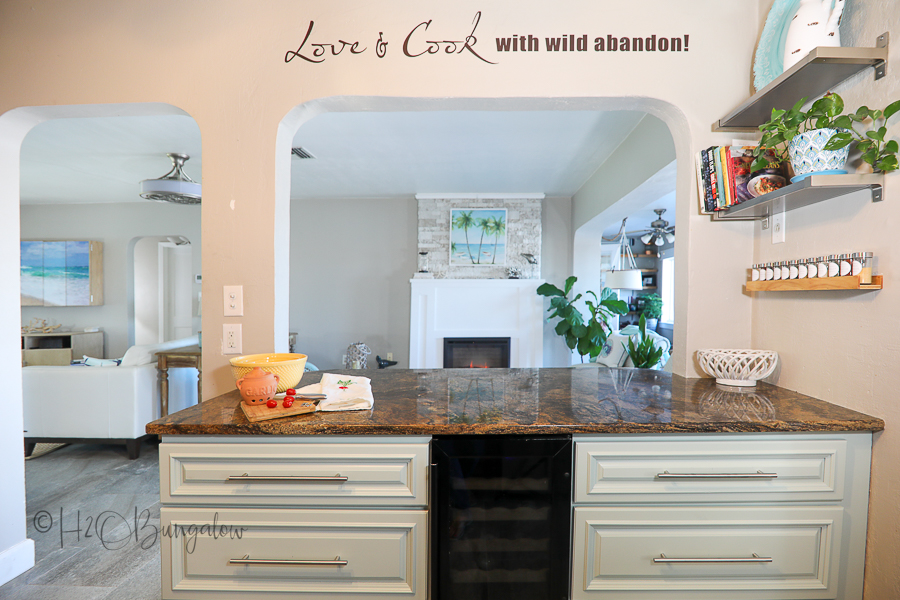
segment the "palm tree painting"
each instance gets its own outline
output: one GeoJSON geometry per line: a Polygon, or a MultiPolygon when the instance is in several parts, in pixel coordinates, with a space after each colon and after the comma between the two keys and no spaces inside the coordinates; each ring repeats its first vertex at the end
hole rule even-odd
{"type": "Polygon", "coordinates": [[[451,235],[450,266],[474,265],[478,266],[505,265],[506,233],[506,209],[451,209],[451,235]]]}

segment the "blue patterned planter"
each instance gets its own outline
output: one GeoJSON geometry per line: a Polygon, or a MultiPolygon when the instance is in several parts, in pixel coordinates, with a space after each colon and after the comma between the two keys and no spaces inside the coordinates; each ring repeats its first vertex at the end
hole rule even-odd
{"type": "Polygon", "coordinates": [[[842,170],[849,154],[849,145],[840,150],[832,151],[822,150],[832,136],[838,133],[838,129],[817,129],[804,132],[794,137],[789,144],[788,149],[790,159],[796,175],[795,180],[816,172],[825,171],[833,172],[842,170]]]}

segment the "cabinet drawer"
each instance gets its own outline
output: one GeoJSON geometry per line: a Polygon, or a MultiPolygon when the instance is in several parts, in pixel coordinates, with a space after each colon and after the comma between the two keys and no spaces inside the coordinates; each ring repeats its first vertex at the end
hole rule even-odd
{"type": "Polygon", "coordinates": [[[576,561],[573,566],[573,599],[627,597],[631,599],[714,598],[833,599],[837,596],[840,542],[843,513],[840,507],[819,506],[719,507],[604,507],[577,507],[574,512],[574,537],[576,561]]]}
{"type": "Polygon", "coordinates": [[[427,443],[376,443],[233,443],[164,443],[160,447],[161,500],[163,504],[188,504],[310,506],[427,506],[426,475],[429,455],[427,443]]]}
{"type": "Polygon", "coordinates": [[[426,510],[331,510],[251,508],[211,509],[162,507],[161,512],[161,530],[163,599],[208,599],[273,597],[348,598],[425,600],[427,593],[426,510]],[[258,561],[262,563],[247,564],[240,561],[258,561]]]}
{"type": "Polygon", "coordinates": [[[666,438],[577,442],[575,503],[745,502],[790,501],[839,501],[843,499],[846,453],[846,441],[842,439],[776,439],[770,438],[743,439],[727,438],[666,438]]]}

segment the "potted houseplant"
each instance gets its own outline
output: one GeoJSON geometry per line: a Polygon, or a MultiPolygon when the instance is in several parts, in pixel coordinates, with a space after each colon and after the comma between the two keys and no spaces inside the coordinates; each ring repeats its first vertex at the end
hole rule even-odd
{"type": "Polygon", "coordinates": [[[582,294],[577,294],[570,300],[569,296],[578,277],[572,276],[565,281],[564,290],[546,282],[537,288],[537,294],[550,298],[549,319],[560,318],[555,327],[556,333],[563,337],[568,348],[577,351],[584,363],[584,356],[595,358],[600,352],[611,330],[607,320],[614,315],[625,315],[628,310],[626,302],[619,300],[610,288],[602,288],[599,298],[593,291],[586,291],[594,300],[584,300],[590,314],[587,319],[573,303],[582,298],[582,294]]]}
{"type": "Polygon", "coordinates": [[[635,367],[638,368],[652,368],[656,367],[662,358],[663,348],[656,346],[651,336],[648,336],[646,332],[646,322],[645,315],[642,314],[639,321],[639,334],[629,337],[628,342],[625,348],[635,367]],[[636,344],[633,338],[639,338],[636,344]]]}
{"type": "Polygon", "coordinates": [[[647,325],[650,329],[655,331],[658,325],[658,321],[662,314],[662,308],[663,302],[661,296],[655,293],[644,295],[644,306],[642,316],[646,316],[647,325]]]}
{"type": "Polygon", "coordinates": [[[851,146],[855,141],[856,147],[862,154],[862,159],[877,171],[888,172],[898,169],[897,153],[899,148],[897,141],[884,139],[887,132],[886,121],[900,109],[900,101],[893,102],[883,110],[874,110],[862,105],[855,111],[844,114],[844,100],[837,94],[830,93],[812,103],[808,111],[801,110],[807,99],[801,99],[789,110],[773,109],[770,119],[758,127],[763,134],[757,149],[753,152],[756,159],[751,168],[752,172],[765,168],[773,155],[781,162],[790,158],[797,180],[814,172],[832,171],[842,171],[851,146]],[[859,131],[856,126],[862,126],[864,131],[859,131]]]}

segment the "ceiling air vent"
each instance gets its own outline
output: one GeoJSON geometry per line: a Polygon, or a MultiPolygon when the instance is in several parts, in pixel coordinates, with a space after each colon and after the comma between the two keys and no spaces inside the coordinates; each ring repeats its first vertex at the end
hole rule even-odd
{"type": "Polygon", "coordinates": [[[291,151],[293,155],[301,159],[311,159],[315,158],[310,152],[305,149],[301,147],[293,147],[291,151]]]}

